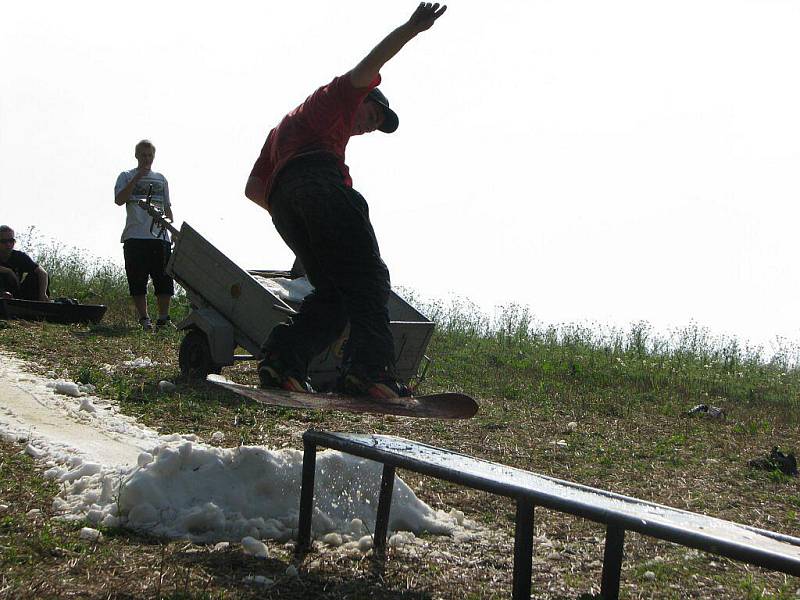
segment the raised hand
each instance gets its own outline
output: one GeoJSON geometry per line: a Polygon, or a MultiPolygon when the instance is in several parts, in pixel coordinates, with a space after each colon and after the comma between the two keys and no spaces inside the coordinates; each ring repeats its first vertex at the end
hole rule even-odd
{"type": "Polygon", "coordinates": [[[435,3],[431,3],[421,2],[408,21],[408,26],[416,33],[424,31],[430,28],[434,23],[446,10],[448,6],[435,3]]]}

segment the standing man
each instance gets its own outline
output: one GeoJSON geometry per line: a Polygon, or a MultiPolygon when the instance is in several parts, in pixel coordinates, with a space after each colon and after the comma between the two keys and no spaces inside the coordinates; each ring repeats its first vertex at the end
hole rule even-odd
{"type": "Polygon", "coordinates": [[[261,386],[312,392],[307,377],[308,362],[337,340],[350,320],[350,335],[345,352],[339,388],[344,393],[383,399],[409,395],[410,390],[396,379],[393,338],[390,331],[387,304],[391,287],[388,270],[381,257],[364,198],[353,188],[344,154],[350,137],[379,130],[390,134],[398,128],[399,119],[378,87],[381,67],[415,36],[431,27],[447,8],[438,4],[420,3],[408,21],[387,35],[372,51],[351,70],[321,87],[284,118],[269,134],[247,182],[245,196],[269,211],[276,229],[301,262],[314,288],[290,323],[276,327],[262,348],[263,359],[258,366],[261,386]]]}
{"type": "Polygon", "coordinates": [[[160,329],[170,324],[169,310],[171,298],[174,294],[174,282],[164,271],[171,254],[171,245],[168,231],[153,225],[153,219],[136,202],[147,198],[149,193],[152,205],[169,219],[173,218],[169,196],[168,182],[163,175],[151,170],[155,154],[155,146],[146,138],[135,145],[135,157],[138,162],[137,168],[120,173],[115,184],[115,204],[126,207],[126,222],[121,238],[123,244],[125,267],[129,288],[141,327],[145,330],[153,329],[149,318],[146,296],[148,279],[152,279],[159,313],[155,329],[160,329]]]}
{"type": "Polygon", "coordinates": [[[49,280],[48,273],[25,253],[14,249],[16,240],[14,230],[6,225],[0,225],[0,298],[15,298],[36,301],[49,302],[48,291],[49,280]]]}

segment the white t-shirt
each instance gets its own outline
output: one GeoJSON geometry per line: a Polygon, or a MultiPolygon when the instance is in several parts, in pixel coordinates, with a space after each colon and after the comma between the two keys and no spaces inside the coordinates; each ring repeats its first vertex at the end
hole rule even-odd
{"type": "MultiPolygon", "coordinates": [[[[160,229],[156,224],[151,234],[151,227],[153,220],[144,210],[131,201],[146,200],[151,184],[152,188],[151,202],[156,209],[163,214],[166,208],[171,207],[167,180],[162,174],[151,171],[136,183],[130,197],[130,201],[126,205],[127,216],[125,226],[121,238],[121,242],[130,239],[161,239],[169,241],[169,232],[164,229],[162,234],[160,229]],[[156,236],[161,233],[160,237],[156,236]]],[[[136,169],[119,173],[115,186],[115,197],[131,181],[138,170],[136,169]]]]}

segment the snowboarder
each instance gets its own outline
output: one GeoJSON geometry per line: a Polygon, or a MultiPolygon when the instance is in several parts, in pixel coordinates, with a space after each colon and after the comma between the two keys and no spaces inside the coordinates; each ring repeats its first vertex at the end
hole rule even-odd
{"type": "Polygon", "coordinates": [[[263,358],[258,367],[261,386],[298,391],[312,391],[307,376],[308,362],[340,337],[349,320],[350,333],[343,360],[343,372],[338,388],[344,393],[381,399],[410,395],[409,389],[395,378],[394,343],[390,330],[387,304],[391,287],[388,269],[382,261],[365,199],[354,189],[345,160],[345,149],[350,137],[376,131],[392,134],[400,124],[386,97],[377,87],[381,81],[380,70],[410,40],[431,27],[447,8],[434,3],[421,3],[406,22],[390,33],[351,70],[316,90],[300,105],[285,116],[269,134],[247,182],[245,195],[268,211],[279,234],[301,262],[315,290],[305,299],[298,314],[289,323],[275,327],[262,348],[263,358]]]}

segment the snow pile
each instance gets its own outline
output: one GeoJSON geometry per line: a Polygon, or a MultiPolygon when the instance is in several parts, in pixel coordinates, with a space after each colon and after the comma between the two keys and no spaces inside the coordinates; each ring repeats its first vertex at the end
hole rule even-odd
{"type": "Polygon", "coordinates": [[[257,275],[253,276],[260,285],[282,300],[286,301],[299,303],[314,289],[307,277],[303,277],[295,279],[279,278],[267,278],[257,275]]]}
{"type": "MultiPolygon", "coordinates": [[[[203,443],[195,435],[162,435],[117,412],[115,404],[90,395],[77,398],[56,393],[51,381],[22,371],[25,364],[11,356],[0,352],[0,411],[0,437],[27,441],[26,452],[49,467],[44,475],[63,484],[53,506],[66,519],[85,519],[92,525],[125,526],[158,535],[191,539],[198,542],[240,541],[244,538],[288,540],[296,536],[303,452],[293,449],[272,450],[262,447],[220,448],[203,443]]],[[[369,549],[374,528],[382,464],[328,450],[318,453],[312,529],[314,536],[331,545],[369,549]]],[[[463,521],[463,513],[435,511],[421,501],[399,477],[395,482],[389,528],[396,533],[392,545],[410,544],[421,531],[465,537],[472,525],[463,521]]],[[[221,443],[224,436],[214,435],[214,442],[221,443]]]]}
{"type": "Polygon", "coordinates": [[[145,368],[155,366],[159,363],[152,361],[149,357],[145,356],[143,357],[138,357],[128,361],[124,361],[122,364],[123,367],[131,368],[135,369],[140,368],[145,368]]]}
{"type": "MultiPolygon", "coordinates": [[[[58,506],[73,514],[96,511],[96,517],[109,526],[118,523],[159,535],[190,538],[194,541],[240,540],[245,537],[286,541],[294,536],[297,528],[302,452],[293,449],[271,450],[260,447],[219,448],[185,441],[166,444],[155,449],[152,461],[130,474],[121,485],[108,487],[109,494],[87,498],[85,494],[67,488],[65,496],[74,499],[58,506]]],[[[367,535],[374,527],[382,466],[377,463],[332,451],[318,454],[314,514],[311,526],[317,538],[333,533],[344,537],[336,545],[367,535]]],[[[398,478],[394,491],[389,529],[450,534],[458,527],[458,516],[435,511],[419,500],[408,486],[398,478]]],[[[109,484],[99,474],[97,485],[88,485],[92,489],[109,484]]],[[[58,475],[60,481],[70,478],[70,471],[58,475]]]]}

